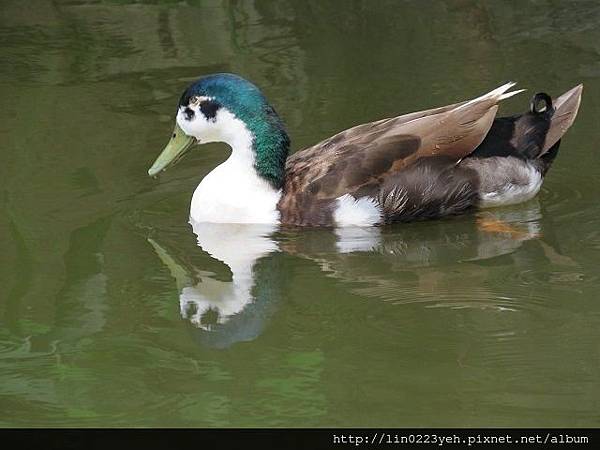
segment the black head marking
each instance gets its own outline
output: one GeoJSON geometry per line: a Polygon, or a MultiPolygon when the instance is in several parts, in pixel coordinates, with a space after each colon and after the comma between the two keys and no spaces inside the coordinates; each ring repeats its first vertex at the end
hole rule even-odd
{"type": "Polygon", "coordinates": [[[207,120],[210,120],[215,118],[218,110],[221,106],[217,101],[208,99],[210,100],[205,100],[200,103],[200,110],[207,120]]]}
{"type": "Polygon", "coordinates": [[[184,110],[185,119],[188,120],[190,120],[194,118],[195,113],[191,108],[187,107],[184,110]]]}

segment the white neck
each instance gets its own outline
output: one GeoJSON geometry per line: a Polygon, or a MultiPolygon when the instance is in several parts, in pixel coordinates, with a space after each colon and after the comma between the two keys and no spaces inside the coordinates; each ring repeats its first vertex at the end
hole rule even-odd
{"type": "Polygon", "coordinates": [[[279,213],[277,209],[277,204],[281,195],[281,191],[275,189],[264,179],[258,175],[254,167],[255,155],[253,148],[253,136],[244,123],[226,110],[220,110],[216,116],[214,133],[204,137],[203,142],[214,141],[227,143],[231,147],[232,152],[228,159],[208,174],[197,187],[192,198],[190,216],[195,222],[240,223],[262,223],[275,224],[279,223],[279,213]]]}
{"type": "Polygon", "coordinates": [[[220,121],[226,120],[228,125],[223,127],[223,132],[219,141],[227,144],[231,149],[231,153],[228,159],[222,165],[228,164],[237,168],[251,172],[257,176],[254,166],[255,160],[255,154],[253,148],[253,138],[252,134],[248,129],[243,122],[239,120],[229,113],[225,113],[231,116],[224,119],[220,119],[220,121]]]}

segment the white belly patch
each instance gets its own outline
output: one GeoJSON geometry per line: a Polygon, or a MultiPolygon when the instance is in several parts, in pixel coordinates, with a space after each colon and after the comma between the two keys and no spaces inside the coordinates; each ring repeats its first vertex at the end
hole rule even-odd
{"type": "Polygon", "coordinates": [[[363,197],[357,200],[352,195],[346,194],[337,198],[337,205],[333,214],[336,225],[341,226],[371,226],[381,223],[382,213],[381,208],[375,199],[368,197],[363,197]]]}

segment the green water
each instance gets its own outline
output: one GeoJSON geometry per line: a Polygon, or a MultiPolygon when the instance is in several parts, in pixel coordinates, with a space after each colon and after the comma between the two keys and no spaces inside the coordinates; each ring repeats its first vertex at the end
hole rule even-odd
{"type": "Polygon", "coordinates": [[[0,3],[0,365],[0,426],[600,426],[600,182],[600,6],[599,2],[357,1],[270,2],[204,1],[168,2],[4,0],[0,3]],[[355,124],[470,98],[513,78],[530,92],[507,101],[501,113],[524,111],[531,93],[542,90],[557,95],[583,81],[585,86],[581,110],[538,197],[522,205],[441,221],[336,233],[325,230],[273,230],[227,226],[202,228],[199,243],[187,222],[190,197],[199,180],[229,154],[224,145],[202,146],[156,180],[145,173],[170,136],[176,102],[185,86],[197,76],[219,71],[235,72],[259,84],[284,119],[297,150],[355,124]],[[503,221],[510,233],[481,225],[494,220],[503,221]]]}

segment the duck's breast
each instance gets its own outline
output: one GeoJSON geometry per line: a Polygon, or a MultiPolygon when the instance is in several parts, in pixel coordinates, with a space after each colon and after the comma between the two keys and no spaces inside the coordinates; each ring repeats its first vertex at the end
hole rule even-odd
{"type": "Polygon", "coordinates": [[[196,222],[233,223],[278,224],[280,214],[276,206],[281,196],[281,191],[275,189],[253,171],[243,167],[239,167],[226,161],[211,172],[203,179],[194,192],[191,203],[190,216],[196,222]]]}

